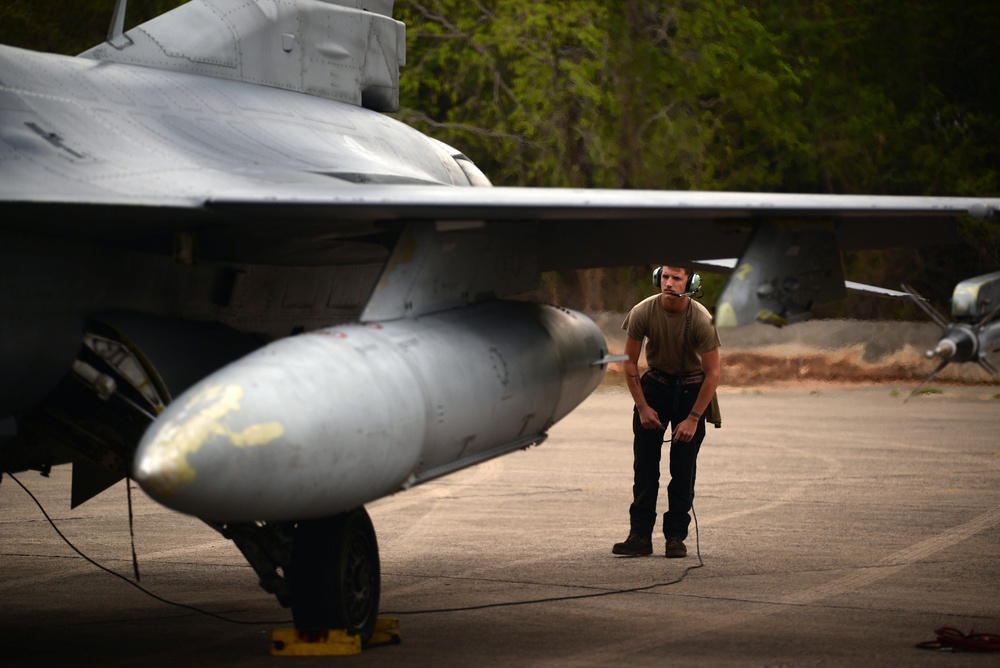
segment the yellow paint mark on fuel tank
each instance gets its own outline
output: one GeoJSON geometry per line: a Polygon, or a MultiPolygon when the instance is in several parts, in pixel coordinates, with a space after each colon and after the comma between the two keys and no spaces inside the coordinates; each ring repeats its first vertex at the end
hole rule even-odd
{"type": "Polygon", "coordinates": [[[207,387],[193,396],[186,404],[178,416],[161,427],[143,462],[143,469],[156,472],[145,482],[152,492],[169,495],[177,492],[179,487],[189,484],[194,480],[196,473],[188,461],[188,455],[198,451],[211,436],[222,436],[236,447],[252,447],[265,445],[285,434],[283,424],[275,422],[253,424],[237,433],[221,422],[226,416],[240,410],[240,400],[245,392],[240,385],[216,385],[207,387]]]}

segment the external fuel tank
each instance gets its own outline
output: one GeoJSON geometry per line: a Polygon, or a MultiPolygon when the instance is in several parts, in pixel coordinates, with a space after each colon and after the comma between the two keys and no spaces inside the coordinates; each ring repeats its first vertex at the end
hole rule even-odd
{"type": "Polygon", "coordinates": [[[148,429],[135,456],[134,476],[147,492],[168,507],[217,522],[295,520],[335,515],[410,486],[543,440],[548,429],[585,399],[601,381],[608,361],[604,336],[588,317],[566,309],[520,302],[494,301],[417,318],[325,329],[277,341],[217,371],[178,397],[148,429]]]}

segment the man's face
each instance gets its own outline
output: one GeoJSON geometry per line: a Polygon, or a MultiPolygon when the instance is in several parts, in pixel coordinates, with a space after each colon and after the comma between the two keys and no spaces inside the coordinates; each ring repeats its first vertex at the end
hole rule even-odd
{"type": "Polygon", "coordinates": [[[685,292],[688,276],[687,272],[681,268],[663,266],[662,268],[661,281],[661,292],[669,298],[672,298],[685,292]]]}

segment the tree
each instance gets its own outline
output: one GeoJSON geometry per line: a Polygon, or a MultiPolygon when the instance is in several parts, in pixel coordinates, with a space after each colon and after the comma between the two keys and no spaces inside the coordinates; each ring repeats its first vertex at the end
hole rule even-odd
{"type": "MultiPolygon", "coordinates": [[[[552,3],[425,1],[397,3],[411,27],[402,116],[469,153],[499,183],[507,185],[586,185],[624,187],[890,194],[996,195],[999,191],[1000,89],[992,83],[1000,52],[993,37],[1000,28],[1000,16],[986,0],[965,3],[857,0],[845,3],[705,0],[582,1],[567,15],[553,14],[552,3]]],[[[893,286],[907,279],[943,301],[957,280],[995,268],[1000,225],[972,221],[962,224],[988,253],[962,248],[855,253],[845,258],[852,279],[893,286]]],[[[892,303],[852,301],[849,307],[870,316],[894,312],[892,303]]],[[[591,289],[568,289],[574,285],[593,286],[600,276],[566,279],[560,293],[575,293],[582,304],[591,289]]]]}
{"type": "MultiPolygon", "coordinates": [[[[116,0],[76,0],[72,2],[19,0],[4,0],[0,5],[0,43],[48,52],[75,55],[102,42],[107,36],[116,0]]],[[[126,30],[183,3],[187,0],[133,0],[127,4],[126,30]]]]}
{"type": "Polygon", "coordinates": [[[498,183],[510,185],[701,188],[734,188],[776,184],[795,142],[795,123],[774,124],[775,108],[798,101],[798,77],[776,47],[776,41],[748,9],[731,0],[706,0],[696,3],[629,0],[623,12],[619,2],[593,0],[573,4],[503,0],[486,5],[453,0],[399,2],[399,16],[410,24],[409,42],[410,62],[404,73],[401,95],[405,107],[401,118],[438,134],[479,160],[498,183]]]}

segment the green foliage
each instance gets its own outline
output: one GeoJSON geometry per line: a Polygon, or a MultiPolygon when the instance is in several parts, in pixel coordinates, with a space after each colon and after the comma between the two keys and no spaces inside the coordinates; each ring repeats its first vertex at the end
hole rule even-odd
{"type": "Polygon", "coordinates": [[[410,25],[408,39],[409,61],[400,91],[405,109],[399,115],[469,153],[499,184],[519,185],[685,188],[744,188],[756,185],[780,186],[780,173],[795,142],[795,126],[773,123],[775,108],[800,100],[794,65],[782,57],[776,42],[751,11],[732,0],[716,0],[690,3],[582,1],[569,4],[504,0],[485,5],[454,0],[397,2],[397,15],[410,25]]]}
{"type": "Polygon", "coordinates": [[[1000,268],[1000,224],[968,218],[961,220],[959,230],[962,235],[978,253],[978,264],[984,271],[988,268],[1000,268]]]}
{"type": "Polygon", "coordinates": [[[784,49],[796,52],[811,71],[804,107],[805,140],[816,152],[789,185],[799,191],[901,194],[996,195],[1000,186],[997,175],[1000,128],[996,121],[1000,97],[990,80],[1000,61],[994,38],[1000,22],[994,3],[982,0],[957,5],[943,2],[914,3],[902,0],[832,3],[801,1],[785,3],[758,3],[766,24],[784,37],[784,49]]]}
{"type": "MultiPolygon", "coordinates": [[[[575,3],[439,0],[397,1],[397,15],[410,25],[401,117],[467,152],[498,184],[887,194],[1000,195],[1000,89],[993,80],[1000,69],[1000,15],[992,0],[972,0],[959,6],[941,0],[915,4],[907,0],[856,0],[846,3],[800,0],[781,2],[713,0],[585,0],[575,3]]],[[[955,281],[1000,267],[1000,224],[967,220],[962,227],[971,247],[855,252],[844,257],[850,279],[893,288],[907,280],[944,309],[955,281]]],[[[545,288],[559,303],[621,309],[633,295],[646,294],[646,267],[597,274],[549,276],[545,288]],[[605,296],[597,300],[591,291],[604,284],[605,296]]],[[[825,317],[922,317],[911,305],[868,297],[854,297],[819,310],[825,317]]]]}
{"type": "Polygon", "coordinates": [[[609,49],[599,25],[606,19],[597,3],[581,2],[566,5],[502,0],[489,6],[452,0],[440,2],[399,2],[395,15],[409,25],[408,38],[409,63],[401,84],[401,97],[407,101],[400,118],[424,127],[446,142],[458,144],[500,184],[536,184],[555,179],[549,185],[591,185],[586,137],[596,137],[595,112],[609,99],[600,85],[609,49]]]}
{"type": "MultiPolygon", "coordinates": [[[[36,0],[2,0],[0,4],[0,43],[73,56],[103,42],[107,36],[116,0],[47,0],[43,2],[36,0]]],[[[182,4],[187,0],[132,0],[127,5],[126,30],[182,4]]]]}

